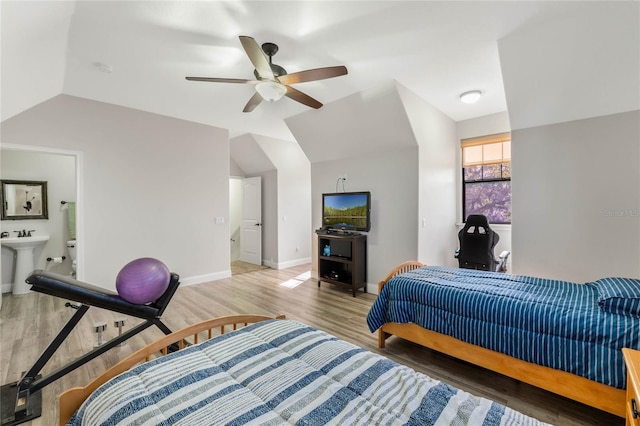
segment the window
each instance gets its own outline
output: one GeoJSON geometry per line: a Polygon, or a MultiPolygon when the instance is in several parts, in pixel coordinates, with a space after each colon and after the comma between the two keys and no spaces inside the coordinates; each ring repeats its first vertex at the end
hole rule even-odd
{"type": "Polygon", "coordinates": [[[461,141],[462,155],[463,190],[463,221],[469,214],[481,214],[486,216],[490,223],[501,224],[511,224],[511,158],[510,133],[503,133],[479,138],[465,139],[461,141]]]}

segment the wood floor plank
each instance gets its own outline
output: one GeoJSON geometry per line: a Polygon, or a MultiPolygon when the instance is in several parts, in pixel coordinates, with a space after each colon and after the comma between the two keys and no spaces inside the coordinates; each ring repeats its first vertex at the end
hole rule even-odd
{"type": "MultiPolygon", "coordinates": [[[[390,338],[384,350],[377,349],[377,336],[369,332],[365,319],[375,295],[358,292],[354,299],[349,289],[324,283],[319,289],[314,274],[309,275],[311,264],[280,270],[267,269],[235,275],[231,278],[179,288],[163,316],[163,322],[173,330],[216,316],[249,313],[271,315],[284,314],[290,319],[301,321],[373,352],[380,353],[420,372],[469,392],[492,399],[543,421],[559,425],[594,425],[623,426],[624,420],[511,379],[396,338],[390,338]]],[[[22,372],[31,365],[75,311],[64,306],[65,300],[37,293],[15,296],[5,293],[0,313],[0,376],[3,384],[17,380],[22,372]]],[[[164,334],[153,326],[128,340],[124,346],[115,348],[59,379],[43,389],[43,416],[25,424],[36,426],[51,426],[57,423],[57,395],[67,388],[85,384],[92,378],[127,355],[164,334]]],[[[105,341],[118,334],[112,320],[121,317],[126,317],[126,331],[142,320],[98,308],[92,307],[43,370],[45,375],[91,350],[97,338],[92,325],[98,321],[106,321],[105,341]]]]}

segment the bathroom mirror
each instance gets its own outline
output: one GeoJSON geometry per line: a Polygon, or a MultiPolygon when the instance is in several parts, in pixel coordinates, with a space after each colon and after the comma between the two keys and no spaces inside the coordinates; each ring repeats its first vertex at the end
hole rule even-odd
{"type": "Polygon", "coordinates": [[[47,198],[47,181],[42,181],[1,180],[2,215],[0,219],[5,220],[36,219],[48,219],[47,198]]]}

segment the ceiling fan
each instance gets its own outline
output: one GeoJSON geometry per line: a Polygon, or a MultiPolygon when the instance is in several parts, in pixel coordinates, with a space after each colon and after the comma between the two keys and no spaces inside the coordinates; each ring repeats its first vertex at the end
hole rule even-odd
{"type": "Polygon", "coordinates": [[[300,91],[290,86],[292,84],[307,82],[331,78],[348,74],[346,66],[335,66],[312,69],[288,74],[286,70],[280,66],[272,63],[272,57],[278,52],[278,46],[273,43],[264,43],[261,48],[251,36],[239,36],[242,45],[251,62],[255,68],[254,73],[256,80],[224,78],[194,77],[187,76],[186,80],[195,81],[248,84],[256,85],[256,92],[244,107],[243,112],[251,112],[264,100],[274,102],[285,96],[310,107],[317,109],[323,106],[319,101],[300,91]]]}

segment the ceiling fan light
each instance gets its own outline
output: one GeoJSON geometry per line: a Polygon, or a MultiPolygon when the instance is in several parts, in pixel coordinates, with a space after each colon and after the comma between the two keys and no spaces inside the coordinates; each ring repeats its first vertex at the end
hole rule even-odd
{"type": "Polygon", "coordinates": [[[263,99],[270,102],[274,102],[282,98],[286,94],[287,90],[286,86],[280,83],[273,81],[264,81],[256,85],[256,91],[261,95],[263,99]]]}
{"type": "Polygon", "coordinates": [[[460,96],[460,100],[464,103],[472,104],[473,103],[477,102],[482,95],[482,92],[479,90],[471,90],[473,91],[468,91],[461,94],[460,96]]]}

